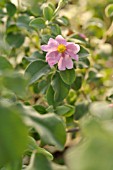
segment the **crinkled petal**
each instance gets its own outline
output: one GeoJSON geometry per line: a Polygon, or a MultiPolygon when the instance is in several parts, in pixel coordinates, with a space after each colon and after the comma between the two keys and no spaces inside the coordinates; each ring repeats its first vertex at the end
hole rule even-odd
{"type": "Polygon", "coordinates": [[[50,67],[53,67],[58,61],[51,58],[51,60],[49,57],[48,61],[47,61],[50,67]]]}
{"type": "Polygon", "coordinates": [[[58,69],[61,70],[65,70],[67,68],[68,69],[72,69],[73,67],[73,62],[69,55],[66,55],[66,54],[62,57],[61,57],[58,63],[58,69]]]}
{"type": "Polygon", "coordinates": [[[66,52],[71,58],[77,61],[79,60],[77,59],[79,59],[77,54],[74,54],[74,52],[69,51],[67,52],[66,52]]]}
{"type": "Polygon", "coordinates": [[[49,49],[49,45],[43,45],[42,44],[41,49],[46,52],[49,51],[50,47],[49,49]]]}
{"type": "Polygon", "coordinates": [[[48,52],[53,51],[57,51],[57,49],[58,45],[59,45],[57,41],[52,38],[50,38],[48,44],[49,45],[42,45],[41,48],[42,50],[48,52]]]}
{"type": "Polygon", "coordinates": [[[58,61],[60,58],[61,54],[56,51],[51,51],[53,52],[48,52],[46,55],[46,61],[48,61],[48,59],[52,59],[51,58],[58,61]]]}
{"type": "Polygon", "coordinates": [[[65,70],[66,68],[64,57],[61,57],[58,63],[58,69],[61,70],[65,70]]]}
{"type": "Polygon", "coordinates": [[[58,63],[59,60],[61,56],[61,54],[56,51],[52,51],[54,52],[48,52],[46,55],[46,60],[50,66],[51,67],[57,63],[58,63]]]}
{"type": "Polygon", "coordinates": [[[65,55],[64,60],[65,65],[67,69],[72,69],[73,67],[73,62],[71,58],[69,57],[71,56],[65,55]]]}
{"type": "Polygon", "coordinates": [[[72,59],[74,59],[78,61],[78,57],[77,53],[79,52],[80,48],[81,47],[77,44],[73,44],[75,43],[68,42],[68,43],[66,47],[66,52],[65,53],[69,55],[72,59]]]}
{"type": "Polygon", "coordinates": [[[73,44],[75,43],[68,42],[66,46],[67,51],[70,52],[74,52],[72,53],[77,54],[80,50],[80,46],[77,44],[73,44]]]}
{"type": "Polygon", "coordinates": [[[48,42],[48,45],[51,46],[57,47],[58,46],[58,42],[56,40],[52,38],[50,38],[48,42]]]}
{"type": "Polygon", "coordinates": [[[56,38],[56,41],[60,44],[62,44],[67,45],[67,41],[60,35],[59,34],[56,38]]]}

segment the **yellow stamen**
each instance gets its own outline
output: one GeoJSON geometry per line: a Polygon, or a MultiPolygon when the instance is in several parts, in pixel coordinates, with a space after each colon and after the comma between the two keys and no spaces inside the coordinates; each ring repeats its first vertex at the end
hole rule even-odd
{"type": "Polygon", "coordinates": [[[57,51],[60,53],[61,53],[65,52],[66,48],[65,45],[61,44],[57,47],[57,51]]]}

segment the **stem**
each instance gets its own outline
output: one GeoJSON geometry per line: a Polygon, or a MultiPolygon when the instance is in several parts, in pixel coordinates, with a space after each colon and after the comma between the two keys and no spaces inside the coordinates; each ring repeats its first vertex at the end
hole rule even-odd
{"type": "Polygon", "coordinates": [[[68,3],[68,0],[60,0],[56,9],[54,13],[54,15],[51,20],[52,22],[54,20],[59,10],[64,6],[65,6],[66,3],[68,3]]]}
{"type": "Polygon", "coordinates": [[[70,133],[81,131],[80,130],[80,128],[79,127],[75,127],[75,128],[70,129],[65,132],[70,133]]]}
{"type": "Polygon", "coordinates": [[[20,8],[20,4],[19,0],[17,0],[18,7],[18,11],[20,8]]]}
{"type": "Polygon", "coordinates": [[[110,38],[113,34],[113,20],[110,26],[106,32],[103,38],[103,43],[106,42],[108,36],[109,37],[110,35],[110,38]]]}

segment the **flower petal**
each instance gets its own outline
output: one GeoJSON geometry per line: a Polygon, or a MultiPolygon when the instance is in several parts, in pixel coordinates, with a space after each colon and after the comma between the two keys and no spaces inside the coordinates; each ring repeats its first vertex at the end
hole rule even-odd
{"type": "Polygon", "coordinates": [[[48,42],[48,45],[51,46],[57,47],[59,45],[57,41],[52,38],[50,38],[48,42]]]}
{"type": "Polygon", "coordinates": [[[51,58],[58,61],[60,58],[61,54],[56,51],[51,51],[53,52],[48,52],[46,55],[46,61],[48,61],[48,59],[52,59],[51,58]]]}
{"type": "Polygon", "coordinates": [[[47,61],[50,67],[53,67],[57,62],[57,60],[52,59],[48,59],[48,61],[47,61]]]}
{"type": "Polygon", "coordinates": [[[53,52],[48,52],[46,55],[46,60],[50,66],[51,67],[57,63],[58,63],[59,59],[60,61],[61,54],[56,51],[51,51],[53,52]]]}
{"type": "Polygon", "coordinates": [[[58,63],[58,69],[61,70],[65,70],[66,68],[65,64],[64,57],[61,57],[58,63]]]}
{"type": "Polygon", "coordinates": [[[67,52],[66,52],[71,58],[77,61],[79,60],[77,59],[79,59],[77,54],[74,54],[74,52],[69,51],[67,52]]]}
{"type": "Polygon", "coordinates": [[[67,44],[67,43],[65,39],[60,35],[59,34],[56,38],[56,41],[60,44],[68,45],[67,44]]]}
{"type": "Polygon", "coordinates": [[[42,44],[41,49],[46,52],[50,50],[48,49],[50,49],[48,45],[43,45],[42,44]]]}
{"type": "Polygon", "coordinates": [[[73,44],[75,43],[68,42],[66,46],[67,51],[70,52],[74,52],[72,53],[77,54],[80,50],[80,46],[77,44],[73,44]]]}
{"type": "Polygon", "coordinates": [[[50,38],[48,42],[48,45],[42,45],[41,48],[42,50],[48,52],[53,51],[57,51],[57,49],[58,45],[59,45],[57,41],[52,38],[50,38]]]}
{"type": "Polygon", "coordinates": [[[65,55],[64,60],[66,68],[71,69],[73,68],[73,62],[71,58],[69,57],[71,56],[65,55]]]}
{"type": "Polygon", "coordinates": [[[78,62],[78,57],[77,53],[79,52],[80,48],[81,47],[77,44],[71,43],[69,41],[66,47],[66,52],[64,52],[70,56],[72,57],[70,58],[77,60],[78,62]]]}

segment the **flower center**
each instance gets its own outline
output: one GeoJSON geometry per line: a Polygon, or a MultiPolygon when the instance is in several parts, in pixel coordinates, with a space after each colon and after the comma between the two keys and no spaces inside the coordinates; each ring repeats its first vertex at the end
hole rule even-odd
{"type": "Polygon", "coordinates": [[[61,44],[59,46],[58,44],[57,50],[60,54],[61,53],[65,52],[66,48],[65,45],[61,44]]]}

